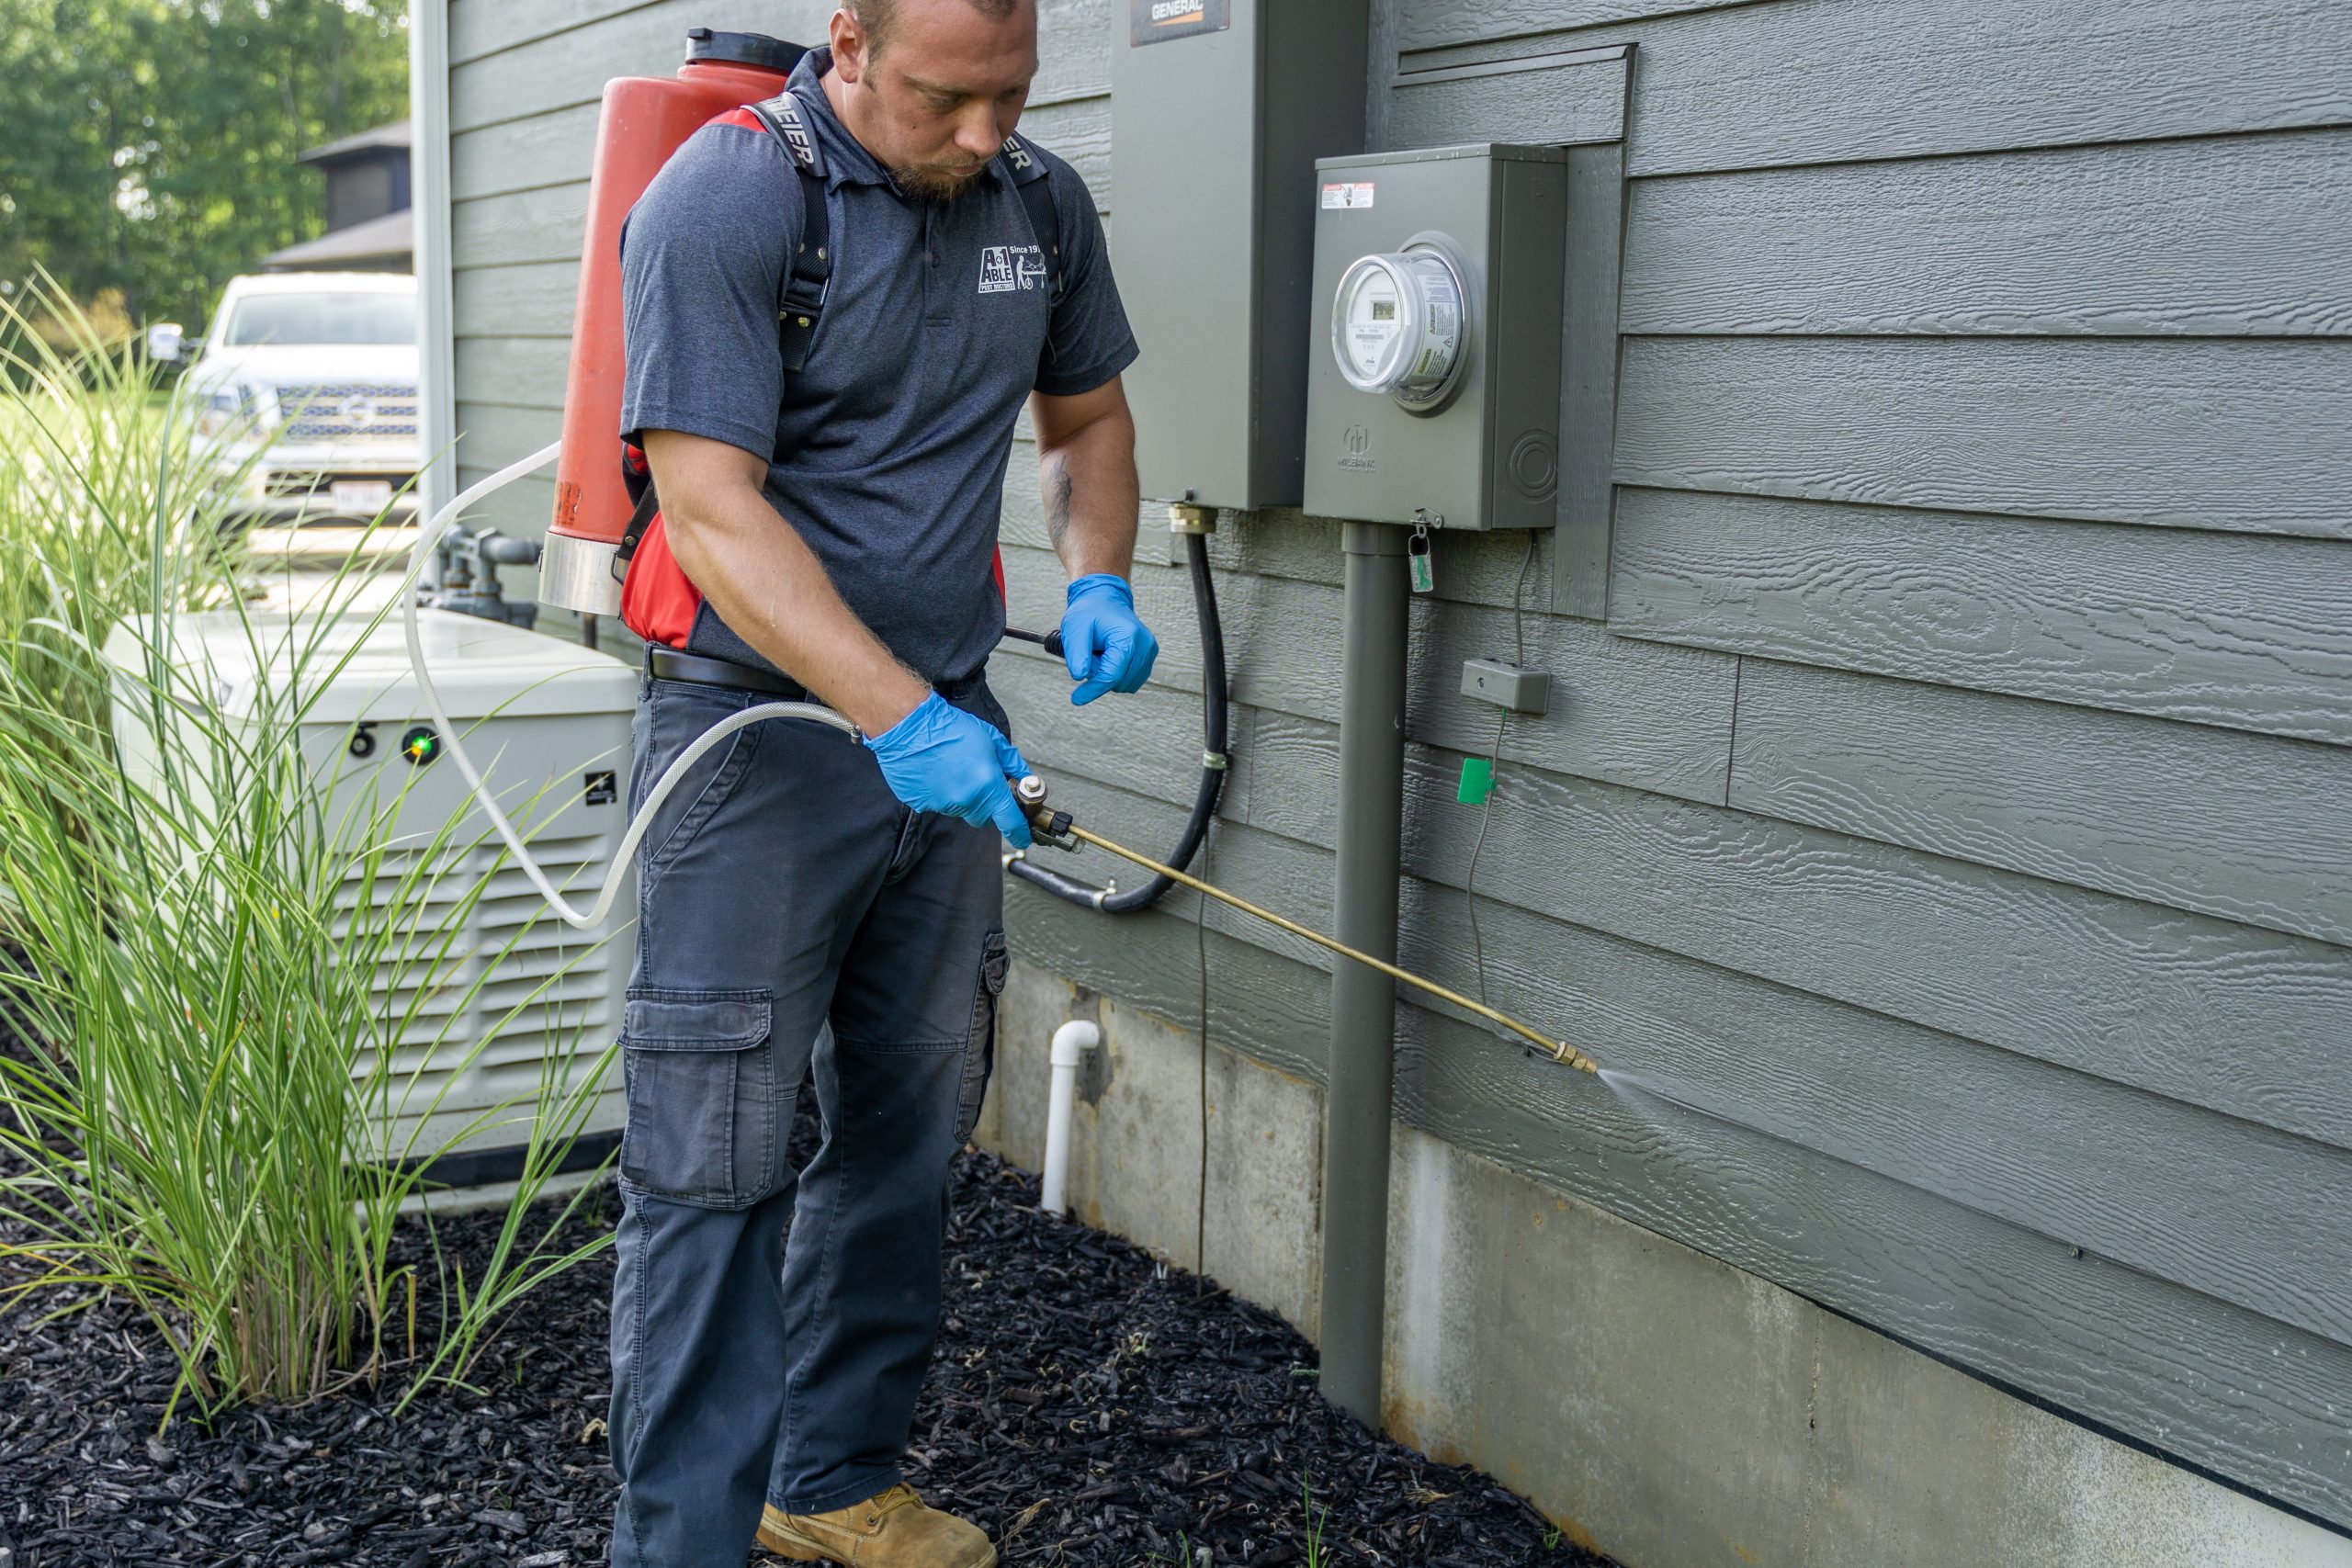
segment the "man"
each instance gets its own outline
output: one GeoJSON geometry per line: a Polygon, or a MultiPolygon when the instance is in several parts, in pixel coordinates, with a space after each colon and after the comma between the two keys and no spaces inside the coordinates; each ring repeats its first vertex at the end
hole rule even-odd
{"type": "Polygon", "coordinates": [[[748,110],[724,117],[690,140],[637,205],[623,237],[628,434],[644,446],[664,513],[630,563],[630,622],[652,644],[638,715],[635,801],[691,740],[730,712],[806,690],[857,724],[864,745],[821,725],[772,721],[744,728],[701,761],[648,831],[639,861],[640,953],[622,1032],[628,1096],[612,1337],[611,1457],[621,1482],[613,1562],[688,1568],[740,1564],[753,1539],[787,1558],[883,1568],[984,1568],[996,1555],[978,1528],[922,1505],[898,1469],[937,1328],[948,1161],[972,1126],[987,1080],[1004,966],[999,834],[1024,847],[1030,835],[1007,781],[1027,772],[981,672],[1004,621],[990,563],[1014,420],[1025,399],[1040,446],[1047,524],[1072,581],[1063,628],[1076,702],[1142,685],[1158,649],[1128,592],[1138,501],[1131,425],[1118,375],[1136,356],[1090,196],[1068,165],[1046,155],[1057,233],[1037,234],[1004,149],[1037,66],[1035,0],[854,0],[789,83],[821,160],[831,284],[804,367],[786,373],[777,342],[778,297],[808,225],[802,177],[781,141],[748,110]],[[797,1089],[811,1061],[825,1140],[797,1184],[785,1157],[797,1089]]]}

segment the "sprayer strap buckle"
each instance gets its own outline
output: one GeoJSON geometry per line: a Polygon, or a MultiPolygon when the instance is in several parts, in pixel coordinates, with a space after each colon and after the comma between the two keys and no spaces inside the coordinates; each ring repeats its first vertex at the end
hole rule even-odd
{"type": "Polygon", "coordinates": [[[661,511],[658,493],[650,474],[645,479],[616,547],[609,570],[613,581],[626,586],[628,569],[639,547],[661,511]]]}

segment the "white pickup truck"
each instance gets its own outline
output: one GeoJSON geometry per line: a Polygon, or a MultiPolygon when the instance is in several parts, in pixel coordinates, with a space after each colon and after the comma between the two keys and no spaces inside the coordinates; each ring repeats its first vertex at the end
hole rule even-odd
{"type": "MultiPolygon", "coordinates": [[[[414,517],[413,480],[421,463],[415,278],[384,272],[242,275],[229,282],[187,379],[198,408],[197,435],[225,473],[240,473],[237,511],[251,520],[282,524],[414,517]]],[[[186,350],[178,327],[153,328],[149,345],[153,357],[175,363],[186,350]]]]}

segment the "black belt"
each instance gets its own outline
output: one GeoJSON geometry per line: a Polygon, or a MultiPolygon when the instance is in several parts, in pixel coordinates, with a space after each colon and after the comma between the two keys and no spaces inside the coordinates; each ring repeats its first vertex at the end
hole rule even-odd
{"type": "Polygon", "coordinates": [[[809,695],[805,686],[782,674],[723,660],[688,653],[662,644],[647,644],[646,669],[655,678],[772,694],[789,700],[807,700],[809,695]]]}
{"type": "MultiPolygon", "coordinates": [[[[805,686],[781,674],[724,660],[684,652],[663,644],[646,644],[646,670],[653,677],[775,694],[788,700],[816,701],[805,686]]],[[[982,683],[982,675],[975,674],[960,680],[934,682],[934,690],[950,702],[961,701],[982,683]]]]}

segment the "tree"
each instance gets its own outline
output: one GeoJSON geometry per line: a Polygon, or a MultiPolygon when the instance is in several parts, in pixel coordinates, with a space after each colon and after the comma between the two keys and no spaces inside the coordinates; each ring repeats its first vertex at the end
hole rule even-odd
{"type": "Polygon", "coordinates": [[[314,236],[323,229],[323,176],[294,160],[302,150],[405,116],[407,101],[406,0],[0,0],[0,279],[20,279],[43,267],[74,298],[87,301],[117,289],[131,320],[200,321],[227,277],[254,267],[267,253],[314,236]]]}

